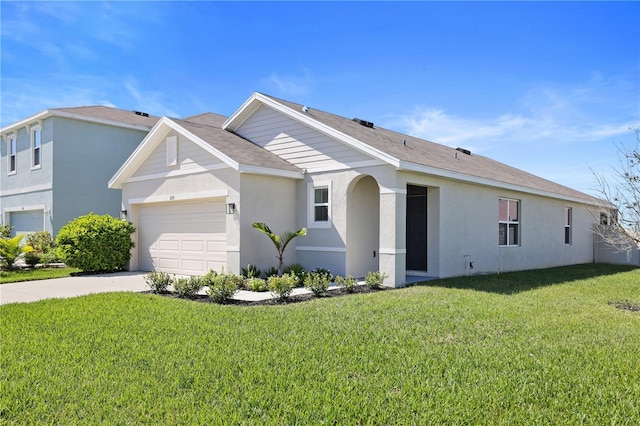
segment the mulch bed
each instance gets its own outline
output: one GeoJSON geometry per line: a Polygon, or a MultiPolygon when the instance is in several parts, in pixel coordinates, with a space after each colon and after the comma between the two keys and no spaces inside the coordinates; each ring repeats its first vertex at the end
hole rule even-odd
{"type": "Polygon", "coordinates": [[[639,312],[640,314],[640,303],[635,303],[631,301],[627,300],[622,300],[618,301],[610,302],[610,306],[611,305],[619,309],[628,310],[634,312],[639,312]]]}
{"type": "MultiPolygon", "coordinates": [[[[329,289],[325,295],[319,297],[314,295],[313,293],[291,296],[285,300],[272,299],[257,301],[250,301],[231,299],[224,303],[226,305],[249,306],[280,305],[303,302],[315,299],[338,297],[347,296],[353,294],[371,293],[391,290],[391,288],[385,287],[374,289],[363,285],[359,285],[354,288],[352,292],[348,292],[341,288],[333,289],[329,289]]],[[[182,298],[185,299],[205,303],[216,303],[207,295],[199,295],[182,298]]],[[[142,293],[151,294],[157,294],[161,296],[179,299],[179,297],[175,292],[167,292],[155,293],[149,290],[142,293]]]]}

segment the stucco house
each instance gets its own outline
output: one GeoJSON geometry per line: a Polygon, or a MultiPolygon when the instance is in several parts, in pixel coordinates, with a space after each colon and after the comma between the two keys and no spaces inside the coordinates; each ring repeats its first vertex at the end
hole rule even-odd
{"type": "Polygon", "coordinates": [[[130,269],[146,271],[155,269],[177,274],[198,275],[212,269],[236,272],[251,262],[263,270],[276,264],[275,252],[269,240],[250,226],[255,221],[265,222],[275,231],[295,230],[307,226],[308,235],[296,239],[285,254],[286,264],[301,263],[307,270],[322,266],[336,274],[360,277],[377,269],[390,275],[385,285],[404,286],[408,276],[442,277],[548,267],[594,261],[593,225],[599,221],[598,202],[590,196],[460,148],[456,149],[381,128],[363,119],[350,119],[255,92],[228,118],[209,113],[181,120],[162,117],[110,181],[108,187],[122,190],[122,209],[137,228],[130,269]]]}
{"type": "Polygon", "coordinates": [[[0,221],[13,227],[14,234],[46,230],[55,236],[62,226],[77,217],[91,212],[116,216],[120,214],[121,196],[120,191],[108,190],[106,183],[135,149],[159,119],[142,112],[128,111],[102,106],[88,106],[84,107],[49,109],[0,129],[1,140],[0,183],[0,221]]]}

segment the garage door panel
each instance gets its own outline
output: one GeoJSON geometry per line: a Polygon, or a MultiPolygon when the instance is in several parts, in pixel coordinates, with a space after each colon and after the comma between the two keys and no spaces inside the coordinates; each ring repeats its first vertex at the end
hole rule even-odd
{"type": "Polygon", "coordinates": [[[206,242],[202,240],[182,240],[182,251],[185,252],[193,252],[204,253],[204,249],[206,242]]]}
{"type": "Polygon", "coordinates": [[[44,214],[43,210],[33,210],[29,211],[11,212],[9,219],[10,224],[13,228],[12,234],[15,235],[30,233],[43,230],[43,220],[44,214]]]}
{"type": "Polygon", "coordinates": [[[226,221],[224,200],[203,202],[163,204],[141,206],[138,213],[139,223],[139,267],[143,270],[156,270],[183,275],[203,275],[211,269],[220,270],[226,265],[226,221]]]}
{"type": "Polygon", "coordinates": [[[164,269],[171,270],[178,270],[180,266],[180,264],[179,259],[173,258],[158,257],[156,262],[151,263],[157,265],[157,269],[164,270],[164,269]]]}
{"type": "Polygon", "coordinates": [[[180,242],[178,238],[173,239],[165,238],[161,238],[158,242],[157,246],[157,250],[162,251],[178,251],[179,249],[180,242]]]}

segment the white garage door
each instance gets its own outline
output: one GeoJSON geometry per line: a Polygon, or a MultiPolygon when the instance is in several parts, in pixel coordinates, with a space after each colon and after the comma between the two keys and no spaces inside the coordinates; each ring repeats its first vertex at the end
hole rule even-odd
{"type": "Polygon", "coordinates": [[[211,269],[219,271],[226,265],[226,229],[225,200],[218,201],[170,203],[140,206],[138,218],[139,269],[145,271],[156,270],[181,275],[203,275],[211,269]]]}
{"type": "Polygon", "coordinates": [[[31,211],[10,212],[10,224],[13,228],[13,235],[25,234],[43,230],[44,221],[43,210],[35,210],[31,211]]]}

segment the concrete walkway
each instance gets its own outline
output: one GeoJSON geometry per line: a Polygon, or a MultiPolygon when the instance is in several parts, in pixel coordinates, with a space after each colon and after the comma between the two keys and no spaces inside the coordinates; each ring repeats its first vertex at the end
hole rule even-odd
{"type": "Polygon", "coordinates": [[[53,298],[66,298],[98,293],[121,291],[141,292],[149,289],[146,284],[144,277],[146,273],[134,272],[122,272],[116,273],[78,276],[43,280],[0,284],[0,305],[21,302],[30,302],[53,298]]]}

